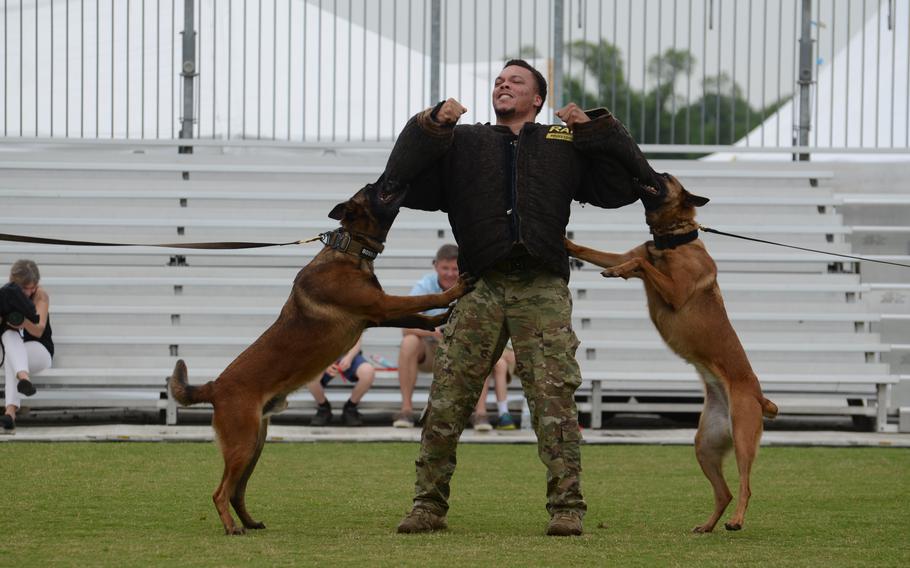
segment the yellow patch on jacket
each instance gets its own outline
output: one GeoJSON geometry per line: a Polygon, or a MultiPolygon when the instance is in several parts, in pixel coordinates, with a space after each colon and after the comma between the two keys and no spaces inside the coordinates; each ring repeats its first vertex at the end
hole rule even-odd
{"type": "Polygon", "coordinates": [[[573,142],[573,135],[570,129],[565,126],[554,125],[550,126],[546,135],[546,139],[558,140],[562,141],[573,142]]]}

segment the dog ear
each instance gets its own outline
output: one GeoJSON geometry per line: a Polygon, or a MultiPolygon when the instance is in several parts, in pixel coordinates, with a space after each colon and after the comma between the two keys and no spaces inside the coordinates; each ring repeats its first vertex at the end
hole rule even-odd
{"type": "Polygon", "coordinates": [[[335,220],[342,220],[347,209],[347,202],[343,202],[337,204],[332,210],[329,214],[328,217],[335,220]]]}
{"type": "Polygon", "coordinates": [[[694,206],[699,207],[703,206],[709,202],[709,198],[703,197],[689,193],[687,193],[685,200],[686,203],[694,206]]]}

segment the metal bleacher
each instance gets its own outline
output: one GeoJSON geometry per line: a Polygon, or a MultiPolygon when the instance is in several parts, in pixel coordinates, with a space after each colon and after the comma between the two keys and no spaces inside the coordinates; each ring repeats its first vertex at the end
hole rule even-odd
{"type": "MultiPolygon", "coordinates": [[[[22,257],[36,260],[52,300],[52,319],[57,347],[54,368],[34,377],[40,393],[27,401],[32,408],[122,408],[160,411],[171,424],[179,418],[163,382],[178,357],[187,360],[193,384],[212,379],[273,321],[289,292],[294,275],[319,249],[317,244],[238,251],[214,251],[144,247],[78,247],[0,242],[0,267],[22,257]]],[[[257,241],[286,242],[310,237],[335,225],[325,217],[330,208],[379,175],[389,149],[245,149],[209,145],[179,156],[173,147],[49,148],[0,153],[0,232],[96,241],[135,242],[257,241]]],[[[898,381],[882,358],[891,349],[874,330],[879,317],[862,302],[867,290],[854,261],[709,235],[702,237],[717,262],[726,305],[766,392],[786,414],[848,414],[881,430],[885,428],[889,388],[898,381]]],[[[701,386],[693,370],[665,347],[649,321],[640,281],[604,280],[592,266],[572,272],[575,327],[581,342],[577,355],[585,382],[578,395],[579,407],[598,428],[604,415],[627,412],[666,413],[700,411],[701,386]]],[[[829,183],[835,173],[817,164],[787,163],[757,166],[663,160],[656,167],[676,174],[691,191],[712,198],[698,218],[703,224],[726,231],[849,254],[851,227],[844,224],[829,183]]],[[[376,263],[377,277],[388,291],[403,295],[429,267],[437,246],[453,240],[444,214],[403,210],[393,228],[385,252],[376,263]]],[[[578,242],[606,250],[626,250],[649,238],[639,205],[609,211],[575,203],[568,234],[578,242]]],[[[399,404],[397,375],[383,370],[364,400],[365,411],[394,411],[399,404]]],[[[364,337],[364,351],[395,361],[400,334],[396,329],[369,330],[364,337]]],[[[305,389],[291,398],[291,408],[309,410],[314,404],[305,389]]],[[[430,378],[422,376],[415,403],[424,403],[430,378]]],[[[346,398],[346,384],[330,388],[330,399],[346,398]]],[[[513,380],[514,404],[520,404],[520,386],[513,380]]]]}

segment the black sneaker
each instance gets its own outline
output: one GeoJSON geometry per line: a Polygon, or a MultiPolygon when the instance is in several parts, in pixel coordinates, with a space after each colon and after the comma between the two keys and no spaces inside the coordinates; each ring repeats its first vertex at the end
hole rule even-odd
{"type": "Polygon", "coordinates": [[[2,430],[3,434],[11,434],[15,432],[15,421],[12,416],[5,414],[0,417],[0,423],[2,423],[2,430]]]}
{"type": "Polygon", "coordinates": [[[357,408],[357,405],[348,400],[343,409],[342,415],[342,419],[345,426],[358,427],[363,425],[363,419],[357,408]]]}
{"type": "Polygon", "coordinates": [[[32,396],[36,393],[36,389],[33,384],[29,379],[19,379],[17,387],[18,392],[28,397],[32,396]]]}
{"type": "Polygon", "coordinates": [[[332,416],[331,404],[326,399],[325,403],[318,405],[316,413],[309,425],[317,427],[327,426],[331,422],[332,416]]]}

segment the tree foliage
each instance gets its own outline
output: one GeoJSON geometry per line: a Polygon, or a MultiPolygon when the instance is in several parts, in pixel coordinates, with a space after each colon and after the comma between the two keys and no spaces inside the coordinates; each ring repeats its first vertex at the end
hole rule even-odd
{"type": "Polygon", "coordinates": [[[731,144],[742,138],[778,109],[790,97],[785,97],[763,108],[752,108],[740,87],[726,73],[704,77],[701,88],[691,82],[697,60],[688,50],[669,49],[651,58],[646,67],[647,74],[646,89],[640,90],[631,89],[624,73],[624,63],[621,49],[603,39],[598,42],[576,41],[566,46],[571,63],[564,75],[564,102],[572,101],[586,108],[601,106],[609,108],[627,127],[639,143],[658,144],[731,144]],[[701,92],[695,100],[689,100],[685,95],[692,91],[701,92]]]}

